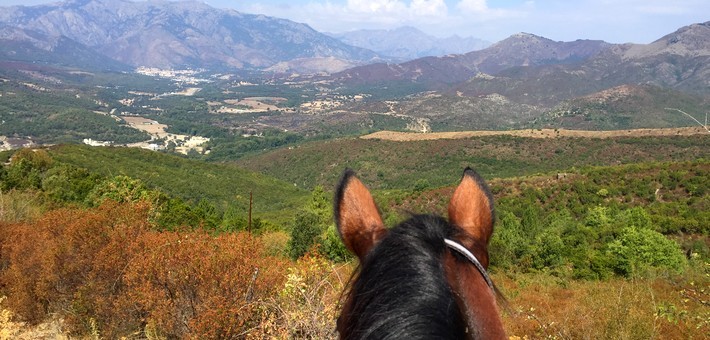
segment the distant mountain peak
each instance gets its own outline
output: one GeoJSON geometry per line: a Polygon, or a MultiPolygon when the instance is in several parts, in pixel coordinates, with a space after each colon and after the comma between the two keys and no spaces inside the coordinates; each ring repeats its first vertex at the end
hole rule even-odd
{"type": "Polygon", "coordinates": [[[685,26],[647,45],[635,44],[630,45],[629,49],[624,54],[624,58],[631,59],[646,58],[665,54],[697,57],[698,56],[710,56],[710,22],[700,23],[685,26]]]}
{"type": "Polygon", "coordinates": [[[427,34],[415,27],[409,26],[404,26],[388,30],[366,29],[331,35],[347,44],[373,50],[382,55],[390,57],[394,60],[402,61],[415,59],[428,56],[441,56],[451,54],[461,54],[488,47],[491,43],[472,37],[462,38],[456,35],[443,38],[438,38],[427,34]]]}
{"type": "Polygon", "coordinates": [[[534,34],[533,34],[525,32],[520,32],[512,35],[508,38],[523,39],[531,39],[529,38],[541,39],[550,40],[534,34]]]}

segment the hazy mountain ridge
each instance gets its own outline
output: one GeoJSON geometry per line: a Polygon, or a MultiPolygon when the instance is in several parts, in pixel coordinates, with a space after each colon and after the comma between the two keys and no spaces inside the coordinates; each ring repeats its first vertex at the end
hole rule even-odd
{"type": "Polygon", "coordinates": [[[364,62],[378,57],[373,51],[350,46],[314,30],[307,25],[261,15],[244,14],[231,10],[215,9],[203,3],[187,1],[175,2],[157,1],[135,2],[123,0],[81,0],[48,5],[26,7],[20,6],[4,8],[0,17],[0,22],[16,27],[42,32],[48,35],[63,35],[121,62],[135,66],[168,67],[191,66],[207,66],[245,68],[265,68],[280,62],[301,58],[333,57],[354,62],[364,62]]]}
{"type": "Polygon", "coordinates": [[[544,65],[533,67],[514,67],[503,70],[490,77],[477,77],[471,79],[456,89],[467,95],[473,96],[498,93],[526,103],[549,104],[627,84],[636,85],[648,84],[701,95],[710,95],[710,25],[706,23],[686,26],[651,43],[644,45],[634,44],[612,45],[582,62],[570,64],[544,65]]]}
{"type": "Polygon", "coordinates": [[[371,29],[353,31],[330,35],[350,45],[372,50],[382,55],[405,61],[430,56],[441,56],[451,54],[460,54],[482,49],[488,47],[492,43],[472,37],[463,38],[456,35],[444,38],[438,38],[427,34],[413,27],[407,26],[391,30],[369,30],[371,29]]]}
{"type": "Polygon", "coordinates": [[[126,65],[97,52],[86,46],[64,36],[48,35],[41,32],[0,24],[0,59],[12,61],[39,62],[92,70],[130,70],[130,66],[126,65]]]}
{"type": "Polygon", "coordinates": [[[520,96],[528,94],[533,95],[523,101],[532,104],[563,100],[624,84],[640,84],[647,83],[699,93],[710,93],[710,22],[686,26],[649,44],[626,44],[620,45],[592,40],[580,40],[569,42],[556,42],[549,39],[526,33],[516,34],[485,49],[460,55],[422,58],[399,64],[381,64],[361,66],[333,75],[338,82],[363,84],[392,81],[417,82],[436,88],[441,85],[463,84],[455,87],[468,95],[486,95],[491,93],[510,94],[520,96]],[[536,88],[544,92],[555,92],[555,98],[536,95],[536,88]],[[481,73],[486,75],[477,77],[481,73]]]}
{"type": "MultiPolygon", "coordinates": [[[[408,80],[420,82],[438,82],[446,84],[453,84],[463,82],[482,72],[493,74],[512,67],[523,66],[535,66],[551,64],[562,64],[583,61],[613,45],[602,41],[580,40],[572,42],[557,42],[530,34],[519,33],[482,50],[459,55],[450,55],[439,57],[426,57],[395,65],[388,65],[386,73],[378,73],[376,81],[391,80],[408,80]]],[[[380,65],[366,65],[336,74],[335,77],[347,82],[355,82],[366,83],[372,80],[367,78],[372,72],[368,68],[385,69],[380,65]]]]}

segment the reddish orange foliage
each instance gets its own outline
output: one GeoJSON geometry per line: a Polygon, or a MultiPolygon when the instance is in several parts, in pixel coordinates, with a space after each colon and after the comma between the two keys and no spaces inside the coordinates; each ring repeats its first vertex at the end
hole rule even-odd
{"type": "Polygon", "coordinates": [[[60,313],[75,333],[89,332],[92,319],[97,324],[102,336],[112,338],[131,334],[149,326],[163,335],[171,337],[228,338],[245,334],[260,321],[258,302],[274,294],[283,285],[285,266],[281,260],[265,256],[260,241],[246,234],[226,234],[216,237],[200,231],[180,233],[151,231],[148,221],[149,205],[118,204],[109,202],[96,209],[62,209],[50,212],[33,223],[0,226],[1,262],[0,283],[8,297],[7,306],[25,320],[34,323],[41,321],[50,313],[60,313]]]}

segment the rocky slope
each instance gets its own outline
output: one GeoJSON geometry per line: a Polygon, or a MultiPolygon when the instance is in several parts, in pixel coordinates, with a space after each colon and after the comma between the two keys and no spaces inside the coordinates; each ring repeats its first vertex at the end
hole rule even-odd
{"type": "Polygon", "coordinates": [[[38,32],[50,36],[63,36],[113,59],[133,66],[168,67],[185,67],[225,66],[239,68],[265,68],[280,62],[301,58],[317,58],[330,57],[360,63],[378,58],[374,52],[344,44],[336,39],[320,33],[306,25],[287,20],[258,15],[243,14],[232,10],[216,9],[198,1],[146,1],[136,2],[124,0],[75,0],[47,5],[6,7],[0,10],[0,23],[25,30],[38,32]]]}

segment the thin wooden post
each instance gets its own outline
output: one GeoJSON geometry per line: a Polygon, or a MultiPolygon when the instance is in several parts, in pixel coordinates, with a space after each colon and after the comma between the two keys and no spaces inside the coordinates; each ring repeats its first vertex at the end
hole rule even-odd
{"type": "Polygon", "coordinates": [[[252,232],[252,215],[253,197],[253,191],[250,191],[249,209],[248,216],[248,230],[251,235],[252,232]]]}

